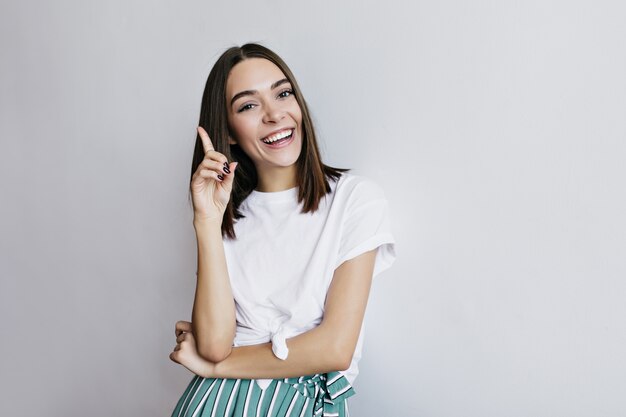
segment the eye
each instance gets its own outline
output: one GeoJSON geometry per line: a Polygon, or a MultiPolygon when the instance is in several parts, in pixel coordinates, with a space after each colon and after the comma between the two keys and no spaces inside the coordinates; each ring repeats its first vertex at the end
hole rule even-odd
{"type": "Polygon", "coordinates": [[[254,105],[249,103],[244,105],[237,110],[238,113],[251,109],[254,105]]]}
{"type": "Polygon", "coordinates": [[[282,91],[281,91],[278,96],[281,98],[285,98],[290,96],[293,95],[293,90],[289,89],[287,89],[282,91]]]}

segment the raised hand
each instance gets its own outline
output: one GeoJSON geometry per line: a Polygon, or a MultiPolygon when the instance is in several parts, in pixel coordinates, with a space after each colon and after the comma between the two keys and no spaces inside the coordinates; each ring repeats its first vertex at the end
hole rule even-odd
{"type": "Polygon", "coordinates": [[[197,129],[201,139],[205,153],[204,158],[193,175],[191,183],[191,189],[195,220],[222,220],[223,214],[229,201],[234,179],[234,174],[237,164],[236,162],[229,163],[224,155],[216,151],[207,133],[202,127],[198,127],[197,129]]]}

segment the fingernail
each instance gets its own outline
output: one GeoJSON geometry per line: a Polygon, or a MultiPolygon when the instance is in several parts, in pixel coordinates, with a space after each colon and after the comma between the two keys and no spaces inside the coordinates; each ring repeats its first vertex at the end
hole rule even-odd
{"type": "Polygon", "coordinates": [[[220,181],[222,181],[224,179],[222,175],[220,174],[217,175],[217,176],[220,181]]]}
{"type": "Polygon", "coordinates": [[[228,174],[230,173],[230,169],[229,168],[225,166],[223,169],[224,172],[228,174]]]}

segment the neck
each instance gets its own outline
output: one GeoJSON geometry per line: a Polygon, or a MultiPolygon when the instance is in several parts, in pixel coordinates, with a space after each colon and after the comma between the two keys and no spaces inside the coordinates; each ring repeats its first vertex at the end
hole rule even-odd
{"type": "Polygon", "coordinates": [[[295,164],[288,167],[272,168],[271,169],[257,170],[258,176],[258,182],[256,190],[262,192],[275,192],[282,191],[293,188],[297,186],[296,175],[296,166],[295,164]]]}

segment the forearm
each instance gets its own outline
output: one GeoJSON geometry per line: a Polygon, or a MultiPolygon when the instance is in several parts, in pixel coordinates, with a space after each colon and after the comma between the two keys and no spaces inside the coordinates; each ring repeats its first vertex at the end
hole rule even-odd
{"type": "Polygon", "coordinates": [[[234,347],[228,357],[214,366],[211,377],[255,379],[264,378],[275,379],[301,376],[347,369],[348,365],[345,356],[340,355],[331,334],[322,324],[313,329],[286,340],[289,351],[288,357],[284,360],[277,358],[272,351],[271,342],[255,345],[234,347]]]}
{"type": "Polygon", "coordinates": [[[235,306],[226,263],[220,222],[200,222],[194,221],[197,239],[198,259],[198,268],[196,289],[192,313],[192,325],[197,344],[199,354],[209,360],[217,361],[228,355],[236,330],[235,306]]]}
{"type": "Polygon", "coordinates": [[[285,360],[278,359],[272,351],[270,342],[251,346],[232,347],[229,356],[222,360],[213,362],[204,360],[196,353],[195,342],[186,344],[184,335],[179,336],[177,348],[172,359],[198,375],[209,378],[254,379],[279,379],[345,370],[349,368],[362,328],[363,318],[371,284],[376,251],[370,251],[343,263],[337,268],[327,294],[324,310],[324,318],[318,326],[286,341],[289,353],[285,360]]]}

